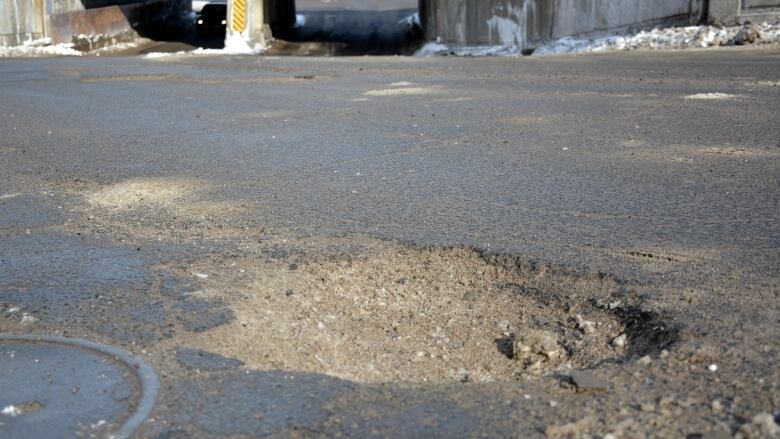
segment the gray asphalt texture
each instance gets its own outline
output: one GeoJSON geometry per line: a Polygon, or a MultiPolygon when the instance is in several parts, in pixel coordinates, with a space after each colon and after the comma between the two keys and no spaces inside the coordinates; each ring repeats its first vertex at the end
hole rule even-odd
{"type": "MultiPolygon", "coordinates": [[[[605,273],[629,283],[658,285],[671,320],[696,336],[722,340],[724,352],[737,345],[745,355],[731,355],[749,408],[729,414],[732,431],[757,411],[776,411],[778,339],[731,340],[734,329],[777,325],[780,265],[780,49],[626,53],[538,58],[289,58],[238,56],[0,60],[0,314],[0,327],[15,333],[63,333],[117,345],[137,353],[160,348],[169,374],[161,375],[163,397],[139,435],[158,438],[251,436],[452,437],[541,435],[549,423],[570,423],[590,405],[617,411],[624,401],[606,396],[573,400],[566,414],[556,415],[543,397],[548,381],[474,384],[365,385],[324,375],[245,369],[238,360],[165,344],[175,326],[195,335],[234,320],[232,310],[220,301],[192,296],[199,280],[174,276],[158,267],[240,252],[229,240],[172,243],[121,235],[110,228],[76,235],[73,222],[84,220],[75,213],[86,202],[73,189],[109,185],[136,178],[193,178],[209,182],[210,200],[247,203],[240,224],[251,230],[290,231],[300,237],[365,236],[423,246],[468,245],[491,252],[525,256],[583,273],[605,273]],[[18,305],[40,321],[31,329],[5,311],[18,305]],[[675,310],[690,289],[703,297],[695,309],[675,310]],[[719,92],[733,96],[718,100],[685,99],[693,95],[719,92]]],[[[717,387],[710,378],[689,378],[684,371],[681,379],[717,387]]],[[[665,387],[636,380],[638,388],[665,387]]],[[[278,248],[280,259],[296,249],[278,248]]]]}

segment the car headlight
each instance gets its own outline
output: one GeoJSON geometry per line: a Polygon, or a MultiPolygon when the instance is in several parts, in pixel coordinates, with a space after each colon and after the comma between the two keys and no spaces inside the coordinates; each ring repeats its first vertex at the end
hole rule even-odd
{"type": "Polygon", "coordinates": [[[203,24],[203,20],[202,19],[198,19],[197,22],[197,24],[203,24]]]}
{"type": "Polygon", "coordinates": [[[224,18],[221,22],[222,25],[226,25],[227,23],[227,22],[224,18]]]}

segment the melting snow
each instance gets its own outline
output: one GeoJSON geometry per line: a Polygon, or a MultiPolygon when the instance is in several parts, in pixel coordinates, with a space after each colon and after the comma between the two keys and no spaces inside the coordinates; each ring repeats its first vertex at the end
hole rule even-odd
{"type": "Polygon", "coordinates": [[[5,57],[35,57],[58,56],[80,56],[84,53],[73,49],[73,44],[62,44],[53,45],[50,38],[43,38],[41,39],[24,41],[20,46],[0,46],[0,58],[5,57]]]}
{"type": "Polygon", "coordinates": [[[239,34],[231,34],[226,37],[224,49],[206,49],[200,48],[189,52],[190,54],[201,55],[210,55],[214,54],[223,55],[230,55],[261,54],[265,49],[265,47],[261,45],[250,46],[248,42],[239,34]]]}
{"type": "Polygon", "coordinates": [[[399,21],[399,24],[404,24],[407,28],[411,29],[415,27],[422,28],[421,20],[419,14],[420,13],[415,13],[399,21]]]}
{"type": "Polygon", "coordinates": [[[22,414],[22,411],[13,405],[8,405],[10,406],[7,406],[0,412],[1,414],[13,417],[22,414]]]}
{"type": "Polygon", "coordinates": [[[208,49],[200,48],[190,51],[181,51],[168,53],[162,52],[153,52],[149,53],[144,57],[153,59],[173,56],[188,55],[255,55],[260,54],[265,50],[264,46],[258,44],[251,46],[240,34],[233,34],[226,37],[224,49],[208,49]]]}
{"type": "MultiPolygon", "coordinates": [[[[714,47],[733,44],[734,39],[744,27],[740,26],[728,27],[700,26],[658,28],[633,34],[604,36],[596,38],[585,38],[567,37],[538,46],[533,55],[546,55],[614,51],[643,50],[665,50],[714,47]]],[[[518,56],[522,54],[523,46],[514,42],[521,42],[513,30],[505,23],[494,20],[490,25],[495,32],[499,44],[486,46],[449,46],[437,41],[426,44],[415,54],[419,56],[446,55],[465,56],[518,56]]],[[[780,43],[780,24],[764,24],[752,26],[761,35],[755,44],[780,43]]]]}
{"type": "Polygon", "coordinates": [[[686,96],[685,95],[685,99],[692,100],[721,100],[732,99],[738,97],[735,95],[717,92],[714,93],[703,93],[686,96]]]}
{"type": "Polygon", "coordinates": [[[441,89],[434,87],[409,87],[405,88],[399,88],[376,90],[371,90],[363,93],[364,96],[380,97],[389,96],[400,96],[423,95],[429,95],[441,93],[441,89]]]}

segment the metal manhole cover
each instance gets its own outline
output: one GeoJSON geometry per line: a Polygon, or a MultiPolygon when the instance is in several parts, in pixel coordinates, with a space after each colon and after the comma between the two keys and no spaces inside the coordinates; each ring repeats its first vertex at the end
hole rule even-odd
{"type": "Polygon", "coordinates": [[[159,381],[152,368],[142,361],[117,348],[84,340],[61,337],[0,335],[0,438],[59,438],[110,437],[117,439],[128,438],[149,414],[155,402],[159,388],[159,381]]]}

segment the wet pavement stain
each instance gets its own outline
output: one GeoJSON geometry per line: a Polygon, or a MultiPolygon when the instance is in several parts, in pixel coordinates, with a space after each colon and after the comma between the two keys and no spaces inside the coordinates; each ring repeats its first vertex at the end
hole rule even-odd
{"type": "Polygon", "coordinates": [[[187,293],[198,289],[197,284],[188,279],[181,279],[149,267],[155,263],[131,249],[102,242],[93,238],[36,230],[34,234],[13,236],[0,240],[0,309],[6,312],[9,320],[19,318],[24,322],[69,327],[75,331],[93,330],[114,340],[124,341],[131,340],[143,344],[157,339],[170,337],[174,331],[175,322],[179,322],[186,331],[201,332],[230,321],[233,317],[231,310],[217,301],[189,297],[187,293]]]}
{"type": "Polygon", "coordinates": [[[97,437],[111,436],[124,439],[146,415],[157,394],[157,387],[145,388],[145,378],[157,382],[150,369],[108,346],[109,352],[102,352],[91,347],[102,347],[85,341],[62,339],[47,341],[0,336],[0,389],[0,437],[7,438],[55,437],[62,438],[97,437]],[[152,375],[142,378],[136,374],[139,368],[152,375]],[[141,407],[142,412],[134,414],[141,407]]]}

